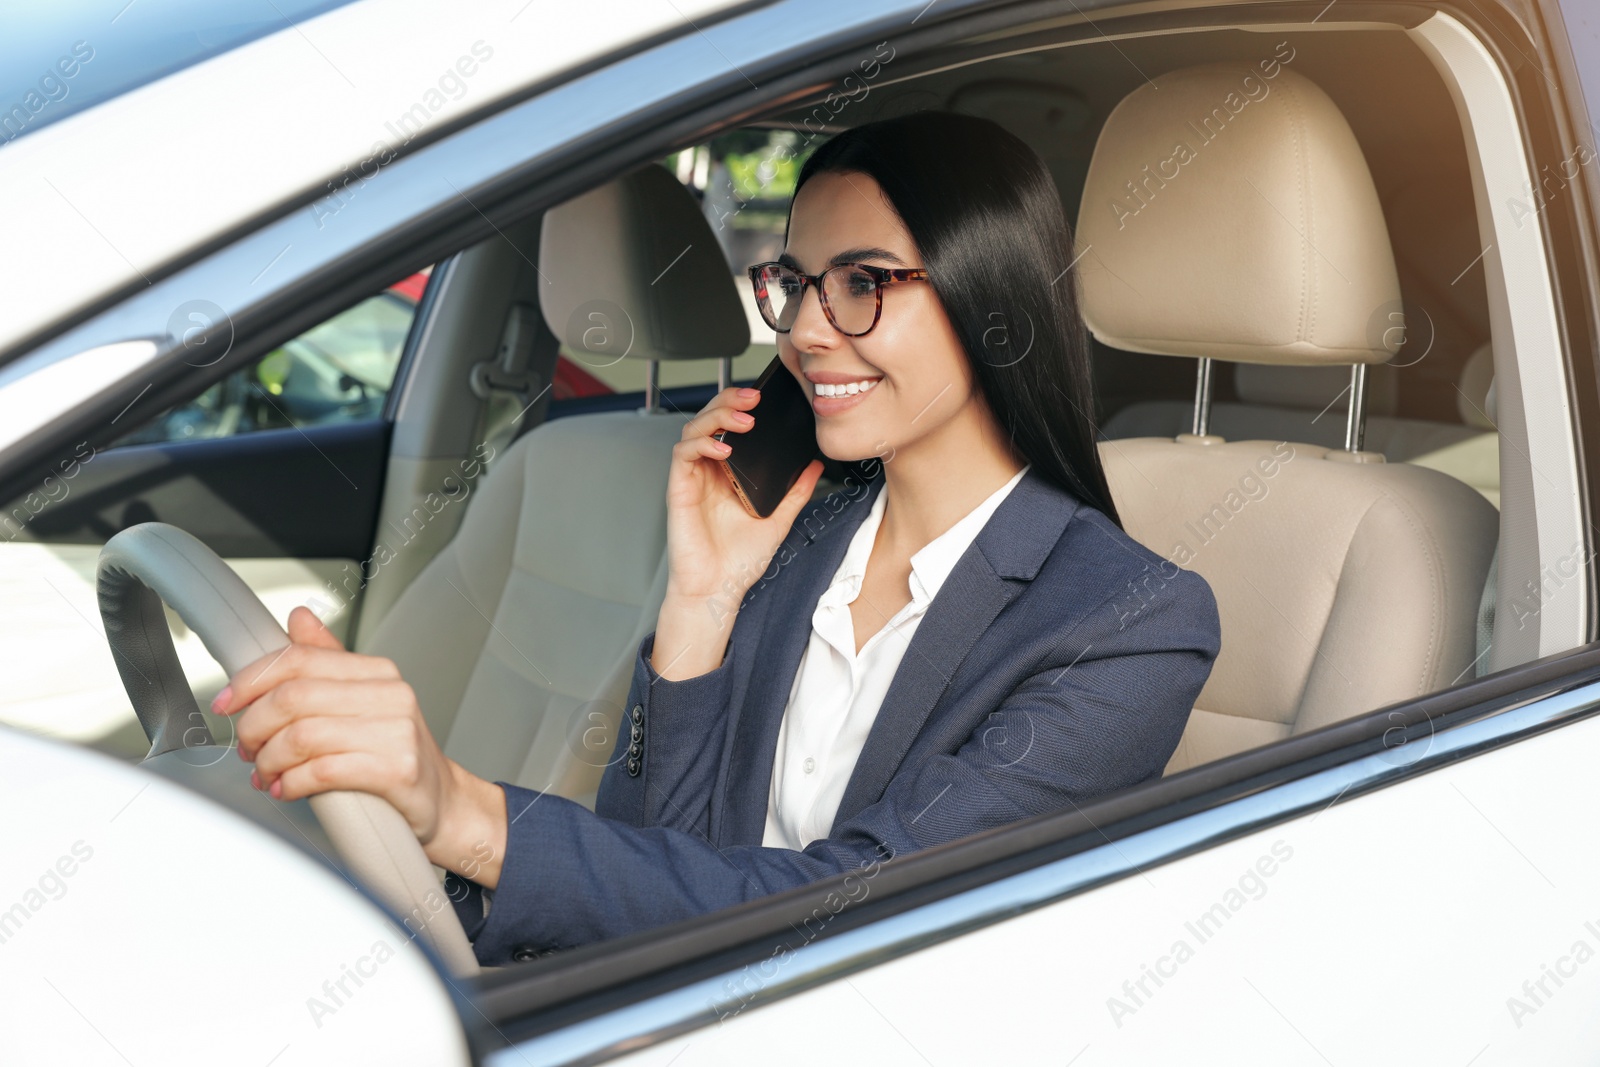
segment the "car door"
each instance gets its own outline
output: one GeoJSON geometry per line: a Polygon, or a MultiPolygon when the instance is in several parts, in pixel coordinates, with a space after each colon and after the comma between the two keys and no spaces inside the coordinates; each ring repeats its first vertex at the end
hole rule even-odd
{"type": "MultiPolygon", "coordinates": [[[[0,720],[136,759],[147,746],[112,663],[97,659],[68,670],[61,656],[75,633],[96,616],[95,572],[100,546],[115,532],[145,521],[166,522],[191,532],[229,562],[280,620],[296,605],[310,606],[341,639],[358,610],[372,546],[391,429],[388,403],[429,273],[417,271],[307,330],[185,400],[141,421],[118,415],[119,434],[106,445],[80,447],[70,472],[8,504],[0,553],[0,580],[15,597],[47,608],[0,624],[0,669],[13,684],[0,711],[0,720]]],[[[224,359],[232,338],[219,309],[198,301],[173,313],[173,332],[189,340],[189,361],[198,368],[224,359]]],[[[180,657],[202,708],[226,682],[226,675],[182,622],[169,613],[180,657]]]]}
{"type": "MultiPolygon", "coordinates": [[[[633,1054],[637,1062],[777,1060],[874,1053],[891,1062],[1118,1062],[1152,1050],[1174,1059],[1203,1038],[1206,1050],[1271,1050],[1269,1062],[1371,1062],[1390,1050],[1412,1061],[1472,1061],[1486,1046],[1427,1044],[1427,1022],[1458,1029],[1493,1010],[1513,1038],[1536,1022],[1506,1006],[1512,990],[1573,968],[1583,915],[1600,884],[1589,850],[1571,847],[1571,829],[1594,817],[1580,769],[1593,754],[1599,652],[1573,645],[1431,696],[1187,772],[1091,807],[1056,814],[620,944],[593,946],[476,981],[477,1004],[502,1043],[491,1063],[595,1062],[633,1054]],[[1345,1052],[1353,1036],[1375,1042],[1345,1052]]],[[[1040,13],[900,5],[844,10],[822,27],[796,2],[759,8],[593,72],[581,89],[534,97],[389,166],[344,212],[353,226],[315,239],[305,219],[277,218],[206,259],[204,273],[245,321],[244,356],[277,343],[263,310],[313,307],[333,276],[341,299],[383,265],[438,252],[516,212],[519,197],[551,204],[707,124],[863,74],[884,20],[893,21],[902,55],[987,34],[1040,13]],[[308,247],[261,291],[251,281],[291,234],[308,247]],[[606,128],[612,139],[578,144],[571,125],[580,102],[584,135],[606,128]],[[749,83],[722,73],[730,54],[749,83]]],[[[0,474],[16,482],[43,464],[66,463],[79,433],[138,399],[138,374],[128,372],[101,393],[85,385],[76,408],[36,441],[4,440],[13,460],[0,474]]],[[[46,363],[121,344],[164,317],[195,276],[176,273],[108,319],[88,319],[29,354],[46,363]]],[[[1594,396],[1530,411],[1565,433],[1593,436],[1594,396]]],[[[1503,1046],[1536,1055],[1579,1032],[1570,1021],[1537,1044],[1503,1046]]],[[[1562,295],[1584,290],[1582,273],[1560,275],[1562,295]]],[[[1573,1013],[1593,999],[1576,991],[1557,1005],[1573,1013]]],[[[1098,33],[1086,18],[1069,17],[1078,40],[1098,33]]],[[[1589,231],[1556,233],[1551,242],[1593,241],[1589,231]]],[[[1173,23],[1152,17],[1139,31],[1167,34],[1173,23]]],[[[1276,7],[1255,12],[1266,25],[1283,16],[1276,7]]]]}
{"type": "MultiPolygon", "coordinates": [[[[1600,814],[1585,768],[1600,750],[1600,653],[1583,591],[1593,587],[1593,502],[1584,482],[1555,502],[1542,497],[1572,467],[1532,460],[1536,492],[1505,502],[1511,518],[1563,534],[1501,601],[1502,626],[1521,646],[1504,669],[1330,727],[1199,767],[1114,799],[1004,829],[981,840],[854,872],[722,917],[688,921],[648,942],[593,947],[485,981],[485,1002],[510,1040],[491,1062],[680,1064],[797,1063],[832,1057],[902,1063],[1584,1063],[1599,1038],[1592,1006],[1600,981],[1600,927],[1593,906],[1600,865],[1573,837],[1600,814]],[[1533,642],[1516,633],[1521,617],[1561,618],[1533,642]]],[[[1505,9],[1477,4],[1488,25],[1432,13],[1402,25],[1456,80],[1469,134],[1533,148],[1520,173],[1491,168],[1478,215],[1493,240],[1517,231],[1516,246],[1490,251],[1516,279],[1514,293],[1495,292],[1495,330],[1513,335],[1528,369],[1526,392],[1499,409],[1504,434],[1515,403],[1545,441],[1566,439],[1569,459],[1591,456],[1596,440],[1594,320],[1593,201],[1576,190],[1549,201],[1537,241],[1505,214],[1508,193],[1593,141],[1587,115],[1563,128],[1560,110],[1577,86],[1523,60],[1550,44],[1518,37],[1505,9]]],[[[1123,47],[1138,24],[1097,8],[1092,22],[1067,17],[1085,39],[1108,33],[1123,47]]],[[[1145,27],[1181,48],[1174,6],[1145,27]]],[[[1503,455],[1528,463],[1529,434],[1502,444],[1503,455]]],[[[1307,10],[1330,31],[1343,15],[1307,10]]],[[[1503,565],[1524,565],[1502,544],[1503,565]]]]}

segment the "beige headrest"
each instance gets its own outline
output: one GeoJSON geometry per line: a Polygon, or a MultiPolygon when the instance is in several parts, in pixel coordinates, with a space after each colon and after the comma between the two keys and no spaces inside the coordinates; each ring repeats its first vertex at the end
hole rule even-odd
{"type": "Polygon", "coordinates": [[[663,360],[702,359],[738,356],[750,345],[749,323],[721,246],[692,194],[665,167],[652,163],[547,211],[543,219],[539,249],[540,299],[547,325],[570,351],[611,359],[622,357],[663,360]]]}
{"type": "MultiPolygon", "coordinates": [[[[1310,367],[1238,363],[1233,368],[1235,390],[1241,402],[1313,410],[1344,411],[1348,409],[1348,390],[1351,380],[1350,365],[1330,365],[1310,367]]],[[[1363,409],[1367,415],[1393,416],[1398,409],[1398,372],[1392,364],[1372,364],[1368,368],[1363,395],[1363,409]]]]}
{"type": "Polygon", "coordinates": [[[1206,65],[1165,74],[1135,90],[1114,109],[1100,133],[1087,178],[1078,219],[1077,240],[1085,319],[1097,338],[1116,349],[1254,363],[1303,364],[1382,362],[1394,356],[1399,340],[1385,312],[1399,306],[1399,283],[1384,218],[1363,154],[1344,116],[1322,89],[1283,63],[1267,60],[1206,65]]]}
{"type": "Polygon", "coordinates": [[[1486,343],[1472,353],[1464,365],[1459,377],[1457,400],[1458,411],[1463,422],[1478,429],[1494,430],[1496,426],[1493,355],[1491,344],[1486,343]]]}

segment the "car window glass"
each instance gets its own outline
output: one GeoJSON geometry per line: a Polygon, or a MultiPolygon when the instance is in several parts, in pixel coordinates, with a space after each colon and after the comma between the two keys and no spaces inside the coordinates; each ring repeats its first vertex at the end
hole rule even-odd
{"type": "Polygon", "coordinates": [[[114,442],[114,446],[232,436],[259,430],[380,419],[430,267],[383,290],[279,346],[255,363],[220,380],[193,399],[177,405],[114,442]]]}

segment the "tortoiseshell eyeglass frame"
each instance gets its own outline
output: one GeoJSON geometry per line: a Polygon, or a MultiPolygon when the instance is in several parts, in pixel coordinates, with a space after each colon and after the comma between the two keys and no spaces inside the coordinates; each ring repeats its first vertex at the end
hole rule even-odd
{"type": "Polygon", "coordinates": [[[751,266],[747,270],[762,317],[775,332],[785,334],[791,331],[778,325],[776,312],[760,278],[762,272],[770,268],[778,268],[789,271],[802,281],[799,299],[803,301],[806,285],[815,287],[825,315],[831,325],[843,335],[857,338],[871,332],[881,317],[883,288],[890,284],[929,279],[926,268],[887,268],[857,263],[840,263],[816,275],[808,275],[787,264],[770,261],[751,266]],[[874,288],[875,304],[872,322],[864,330],[854,333],[843,329],[836,320],[828,300],[823,280],[831,272],[844,269],[858,269],[873,277],[876,283],[874,288]]]}

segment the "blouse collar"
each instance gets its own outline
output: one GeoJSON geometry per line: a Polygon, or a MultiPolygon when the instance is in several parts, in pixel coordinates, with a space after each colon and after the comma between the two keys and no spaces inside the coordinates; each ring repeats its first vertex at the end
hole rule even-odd
{"type": "MultiPolygon", "coordinates": [[[[1032,466],[1030,462],[957,522],[910,557],[911,573],[909,584],[914,602],[924,607],[935,597],[962,555],[1006,497],[1032,466]]],[[[878,493],[869,512],[855,532],[832,583],[823,594],[822,603],[833,605],[850,603],[858,594],[886,504],[888,488],[886,483],[878,493]]]]}

